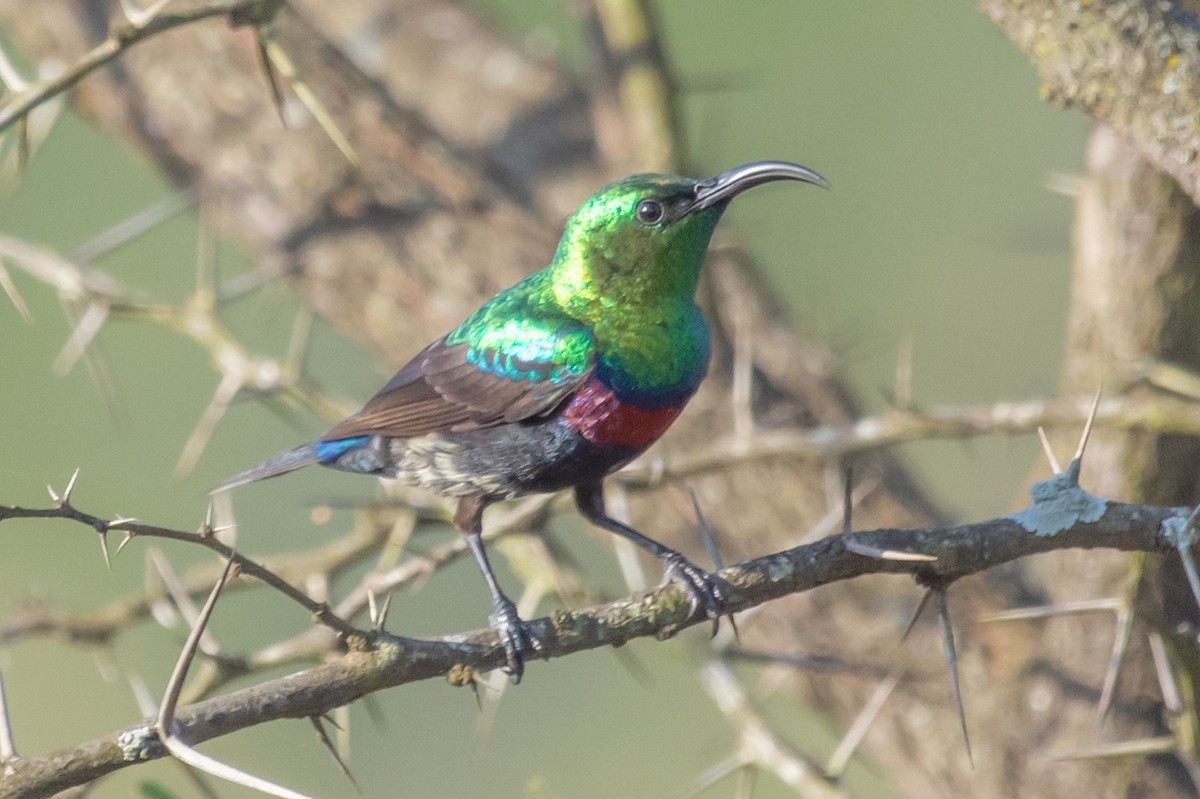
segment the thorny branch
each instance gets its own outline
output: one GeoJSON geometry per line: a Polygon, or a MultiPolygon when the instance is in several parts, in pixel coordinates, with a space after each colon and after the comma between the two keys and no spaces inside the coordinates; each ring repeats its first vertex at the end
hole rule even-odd
{"type": "MultiPolygon", "coordinates": [[[[728,610],[743,611],[780,597],[867,574],[908,574],[927,585],[947,586],[955,580],[1025,556],[1067,548],[1107,548],[1128,551],[1186,553],[1195,534],[1192,510],[1108,502],[1078,487],[1078,460],[1066,472],[1034,485],[1032,505],[1015,514],[978,523],[930,529],[887,529],[838,535],[723,569],[717,574],[727,584],[728,610]]],[[[444,675],[458,685],[476,672],[501,667],[506,658],[494,630],[483,630],[425,642],[378,632],[349,635],[343,655],[282,680],[271,680],[181,709],[175,720],[181,736],[194,744],[272,719],[316,717],[381,689],[444,675]]],[[[667,638],[705,619],[689,618],[687,600],[679,588],[670,585],[581,611],[560,611],[531,623],[548,659],[605,646],[619,646],[638,637],[667,638]]],[[[144,722],[76,747],[41,758],[12,759],[9,776],[0,787],[0,799],[24,799],[39,791],[55,791],[86,782],[132,763],[163,756],[162,746],[151,726],[144,722]]],[[[107,522],[77,511],[0,508],[0,518],[71,518],[101,529],[107,522]]],[[[138,533],[198,542],[195,536],[139,524],[138,533]]]]}
{"type": "Polygon", "coordinates": [[[124,23],[115,25],[106,39],[56,77],[32,84],[15,86],[11,75],[5,74],[11,95],[0,108],[0,133],[22,120],[34,109],[74,87],[78,82],[113,60],[138,43],[164,32],[215,17],[223,17],[235,23],[264,23],[270,19],[281,4],[281,0],[217,0],[178,12],[167,12],[160,7],[152,13],[132,14],[124,23]]]}
{"type": "MultiPolygon", "coordinates": [[[[962,409],[935,409],[931,412],[911,413],[907,409],[887,414],[871,426],[848,425],[841,427],[800,431],[805,436],[814,435],[814,439],[776,437],[777,430],[767,434],[753,432],[740,440],[714,447],[711,454],[701,453],[692,461],[663,461],[629,477],[633,481],[658,482],[665,474],[673,476],[706,471],[714,468],[719,458],[799,457],[822,456],[832,458],[902,439],[923,436],[920,426],[928,421],[934,435],[969,435],[1002,429],[1027,431],[1040,425],[1051,426],[1057,423],[1052,418],[1060,412],[1068,416],[1068,422],[1081,419],[1085,402],[1068,399],[1049,403],[1025,403],[1020,406],[994,406],[990,408],[962,409]],[[1015,407],[1017,418],[1036,419],[1007,428],[1008,412],[1015,407]],[[832,435],[835,444],[829,447],[819,434],[832,435]],[[983,430],[976,431],[973,427],[982,416],[983,430]],[[956,429],[963,432],[941,433],[938,429],[956,429]],[[940,413],[949,410],[949,421],[940,413]],[[961,410],[962,414],[954,419],[954,414],[961,410]],[[850,435],[838,435],[849,430],[850,435]]],[[[1122,410],[1114,408],[1109,404],[1100,410],[1100,418],[1117,427],[1135,429],[1146,423],[1151,430],[1160,419],[1183,419],[1179,432],[1192,432],[1191,418],[1194,413],[1188,402],[1179,402],[1180,413],[1171,412],[1160,415],[1145,411],[1153,406],[1140,403],[1157,403],[1158,399],[1115,397],[1122,410]],[[1127,422],[1130,407],[1135,416],[1141,411],[1143,421],[1127,422]]],[[[1168,57],[1163,87],[1169,83],[1174,85],[1195,66],[1187,58],[1191,51],[1185,51],[1181,65],[1178,53],[1168,57]]],[[[1111,4],[1069,4],[1086,12],[1144,8],[1155,11],[1149,3],[1115,3],[1111,4]]],[[[1167,159],[1174,163],[1188,164],[1190,159],[1167,159]]],[[[1131,37],[1127,35],[1111,39],[1118,44],[1131,37]]],[[[1107,63],[1126,63],[1126,58],[1109,59],[1107,63]]],[[[1167,398],[1167,405],[1158,407],[1174,407],[1175,398],[1167,398]]],[[[1126,34],[1138,32],[1127,26],[1126,34]]],[[[1091,59],[1095,63],[1103,63],[1105,59],[1091,59]]],[[[1159,11],[1167,4],[1156,4],[1159,11]]],[[[1151,62],[1151,72],[1158,67],[1151,62]]],[[[79,329],[86,329],[81,320],[79,329]]]]}
{"type": "Polygon", "coordinates": [[[66,519],[78,522],[94,529],[101,536],[101,545],[107,561],[107,534],[111,532],[124,533],[121,546],[136,537],[168,539],[202,546],[233,562],[240,572],[253,577],[283,594],[303,607],[319,622],[342,634],[351,634],[357,632],[356,628],[332,612],[326,604],[315,601],[268,569],[252,560],[241,555],[218,539],[207,520],[196,533],[149,525],[127,519],[107,519],[80,511],[70,504],[69,489],[48,508],[26,508],[15,506],[0,506],[0,522],[12,519],[66,519]]]}

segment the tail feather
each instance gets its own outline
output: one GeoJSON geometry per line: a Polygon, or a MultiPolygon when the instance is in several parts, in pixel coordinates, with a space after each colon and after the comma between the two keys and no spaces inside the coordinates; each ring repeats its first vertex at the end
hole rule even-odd
{"type": "Polygon", "coordinates": [[[276,456],[229,478],[208,493],[212,495],[252,482],[285,474],[320,461],[318,442],[311,442],[276,456]]]}

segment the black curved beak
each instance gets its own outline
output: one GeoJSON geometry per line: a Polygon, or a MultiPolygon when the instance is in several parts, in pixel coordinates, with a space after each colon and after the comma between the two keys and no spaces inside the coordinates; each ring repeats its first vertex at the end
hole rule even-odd
{"type": "Polygon", "coordinates": [[[794,163],[779,161],[757,161],[738,166],[697,183],[694,188],[694,200],[688,211],[702,210],[727,201],[746,190],[770,182],[780,180],[794,180],[809,183],[828,189],[829,182],[815,171],[794,163]]]}

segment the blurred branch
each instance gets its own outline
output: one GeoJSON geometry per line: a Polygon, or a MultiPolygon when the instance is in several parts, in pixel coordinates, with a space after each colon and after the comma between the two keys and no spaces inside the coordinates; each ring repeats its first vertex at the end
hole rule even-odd
{"type": "MultiPolygon", "coordinates": [[[[945,587],[957,579],[1025,556],[1067,548],[1108,548],[1128,551],[1185,552],[1193,539],[1195,515],[1186,509],[1109,502],[1084,492],[1077,484],[1079,461],[1065,472],[1034,486],[1034,504],[1016,514],[973,524],[929,529],[889,529],[843,534],[726,568],[717,573],[727,585],[727,611],[742,611],[781,597],[866,574],[909,574],[924,584],[945,587]]],[[[483,630],[424,642],[381,633],[357,633],[346,637],[347,652],[324,664],[184,708],[174,717],[181,737],[197,743],[270,720],[319,716],[377,690],[444,675],[457,684],[468,682],[476,671],[499,668],[506,659],[494,630],[483,630]]],[[[639,637],[665,638],[706,619],[689,617],[687,597],[676,585],[666,585],[641,596],[636,595],[578,612],[562,611],[530,623],[548,658],[563,657],[579,651],[622,644],[639,637]]],[[[160,757],[165,753],[151,723],[144,722],[74,748],[41,758],[16,759],[9,764],[10,774],[0,786],[0,799],[25,799],[72,787],[130,764],[160,757]]],[[[18,511],[15,515],[44,518],[63,517],[104,526],[104,522],[77,512],[18,511]]],[[[14,516],[14,509],[0,509],[0,518],[14,516]]]]}
{"type": "Polygon", "coordinates": [[[593,116],[598,146],[614,175],[650,171],[674,174],[685,172],[687,159],[682,152],[684,141],[678,105],[679,92],[668,64],[655,10],[648,0],[593,0],[588,6],[592,51],[599,68],[593,71],[598,85],[592,86],[593,116]]]}
{"type": "Polygon", "coordinates": [[[736,754],[698,778],[690,797],[734,771],[757,769],[770,770],[801,797],[817,799],[839,799],[847,795],[802,752],[797,750],[764,720],[753,706],[744,689],[728,665],[714,661],[702,668],[701,677],[705,688],[718,708],[737,731],[739,740],[736,754]]]}
{"type": "Polygon", "coordinates": [[[1062,107],[1078,107],[1113,129],[1164,172],[1174,177],[1194,201],[1200,200],[1200,129],[1194,122],[1200,117],[1200,52],[1195,45],[1200,34],[1200,18],[1189,0],[1135,0],[1088,2],[1073,0],[978,0],[981,7],[1033,61],[1045,83],[1042,95],[1062,107]]]}
{"type": "MultiPolygon", "coordinates": [[[[979,436],[1032,434],[1040,428],[1080,427],[1087,419],[1095,396],[1072,398],[1044,399],[961,406],[934,406],[924,409],[894,408],[879,416],[867,417],[842,425],[830,425],[811,428],[756,430],[745,436],[732,435],[693,451],[644,459],[619,473],[617,478],[631,487],[652,487],[668,481],[730,468],[737,464],[776,458],[794,458],[834,464],[844,457],[914,441],[973,438],[979,436]]],[[[1200,434],[1200,404],[1196,400],[1155,393],[1142,396],[1117,396],[1100,400],[1095,419],[1098,426],[1108,429],[1200,434]]]]}
{"type": "Polygon", "coordinates": [[[74,87],[81,80],[107,64],[138,43],[161,33],[215,17],[225,17],[233,25],[252,23],[259,24],[270,21],[283,0],[216,0],[177,12],[166,12],[161,1],[149,12],[128,12],[124,22],[112,26],[108,37],[83,57],[51,79],[9,88],[11,95],[0,108],[0,133],[25,118],[32,110],[74,87]]]}
{"type": "Polygon", "coordinates": [[[213,397],[181,453],[176,472],[185,474],[200,456],[219,420],[234,401],[247,394],[260,398],[274,398],[306,408],[331,421],[349,412],[346,405],[327,398],[303,370],[311,318],[307,309],[300,312],[287,356],[282,359],[253,357],[218,316],[227,290],[215,282],[215,275],[200,252],[198,264],[199,279],[196,289],[179,304],[146,301],[123,288],[113,277],[93,265],[94,260],[167,217],[160,213],[143,222],[141,213],[94,238],[71,256],[0,233],[0,263],[8,263],[55,290],[75,327],[55,363],[56,372],[67,373],[81,357],[93,356],[93,348],[103,327],[115,318],[158,325],[190,339],[207,352],[214,367],[221,377],[213,397]]]}

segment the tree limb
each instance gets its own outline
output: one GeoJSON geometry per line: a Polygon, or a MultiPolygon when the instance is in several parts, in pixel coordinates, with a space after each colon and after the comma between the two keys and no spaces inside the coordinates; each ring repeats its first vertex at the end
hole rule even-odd
{"type": "Polygon", "coordinates": [[[1032,60],[1044,81],[1043,96],[1064,107],[1077,106],[1096,119],[1107,124],[1163,171],[1175,178],[1194,201],[1200,200],[1200,91],[1200,19],[1185,0],[1100,0],[1092,3],[1073,0],[980,0],[980,6],[1032,60]]]}
{"type": "MultiPolygon", "coordinates": [[[[868,574],[910,574],[923,584],[945,587],[958,579],[1032,554],[1072,548],[1174,553],[1191,543],[1193,515],[1188,509],[1109,502],[1084,491],[1077,486],[1078,460],[1066,472],[1034,485],[1034,504],[1015,514],[977,523],[929,529],[888,529],[842,534],[723,569],[717,575],[727,584],[728,610],[743,611],[781,597],[868,574]]],[[[381,689],[441,676],[461,685],[477,671],[499,668],[506,658],[496,633],[490,628],[427,642],[378,632],[348,635],[344,653],[325,664],[185,707],[174,717],[183,737],[195,744],[270,720],[319,716],[381,689]]],[[[559,611],[530,623],[549,659],[649,636],[662,640],[707,619],[689,616],[687,597],[677,586],[667,586],[581,611],[559,611]]],[[[149,719],[89,742],[41,758],[15,758],[7,764],[0,799],[29,799],[88,782],[125,766],[162,757],[165,753],[149,719]]]]}

